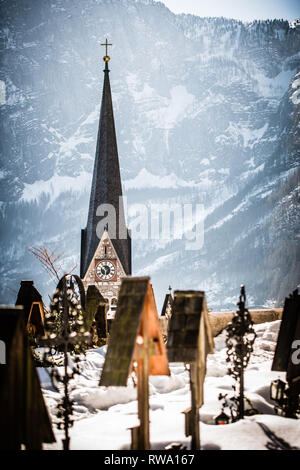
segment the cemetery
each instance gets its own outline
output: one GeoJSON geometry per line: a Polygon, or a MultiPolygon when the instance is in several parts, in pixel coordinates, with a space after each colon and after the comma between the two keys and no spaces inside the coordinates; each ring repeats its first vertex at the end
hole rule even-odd
{"type": "MultiPolygon", "coordinates": [[[[272,311],[264,310],[264,321],[270,313],[270,321],[255,324],[247,307],[245,286],[241,287],[236,313],[222,331],[214,335],[204,291],[175,291],[172,295],[172,311],[169,316],[166,342],[162,334],[150,277],[128,277],[122,281],[115,319],[110,332],[101,334],[107,344],[98,347],[98,336],[93,338],[95,316],[103,327],[106,323],[107,310],[102,298],[91,289],[85,295],[80,278],[74,275],[66,275],[59,282],[49,307],[45,306],[33,282],[22,282],[16,301],[23,300],[24,306],[1,307],[1,340],[6,344],[6,356],[1,365],[0,398],[2,424],[6,432],[0,443],[1,449],[51,449],[176,450],[259,449],[299,449],[300,383],[299,354],[300,296],[296,290],[286,300],[279,320],[274,320],[272,311]],[[28,329],[28,314],[37,301],[41,306],[43,328],[28,329]]],[[[229,316],[226,312],[219,314],[221,323],[229,316]]]]}
{"type": "MultiPolygon", "coordinates": [[[[270,184],[275,163],[283,168],[289,159],[283,151],[282,160],[273,153],[267,167],[265,188],[251,187],[255,177],[258,185],[266,163],[258,156],[259,166],[255,167],[256,143],[270,131],[263,115],[253,129],[232,122],[241,109],[240,96],[247,85],[234,89],[235,102],[227,113],[219,84],[208,90],[199,79],[196,59],[208,70],[214,62],[227,68],[233,59],[233,50],[222,58],[213,54],[210,62],[205,62],[211,46],[204,34],[197,46],[204,48],[202,58],[186,58],[181,46],[184,40],[188,52],[195,29],[187,27],[185,35],[178,29],[181,82],[176,69],[176,86],[169,89],[167,83],[162,95],[155,95],[155,81],[163,85],[168,74],[163,67],[164,42],[159,42],[152,59],[151,86],[133,72],[145,54],[139,54],[133,64],[122,51],[118,57],[112,93],[110,80],[111,40],[99,43],[105,52],[101,66],[102,97],[100,106],[84,92],[100,83],[90,70],[87,84],[82,71],[95,65],[87,49],[78,53],[72,39],[76,66],[88,55],[88,62],[72,76],[80,91],[67,90],[72,96],[72,111],[64,110],[64,130],[76,122],[77,130],[67,138],[54,129],[55,123],[41,116],[42,139],[33,132],[26,140],[30,148],[20,147],[17,162],[42,141],[52,145],[52,138],[61,139],[53,152],[38,151],[39,165],[33,159],[24,168],[37,166],[38,181],[29,172],[26,182],[4,200],[31,194],[32,184],[41,189],[42,210],[37,209],[39,202],[32,189],[34,223],[27,218],[26,198],[21,200],[24,205],[24,232],[44,230],[43,235],[34,237],[30,248],[18,234],[18,248],[9,245],[8,253],[17,252],[15,261],[10,263],[14,277],[8,280],[2,294],[13,293],[13,303],[5,298],[0,307],[0,449],[15,451],[48,451],[97,450],[108,451],[104,463],[137,466],[137,452],[164,451],[160,461],[151,454],[151,463],[188,464],[187,456],[203,455],[203,451],[234,450],[300,450],[300,296],[296,279],[296,236],[286,235],[286,224],[281,232],[288,238],[278,242],[278,219],[274,218],[271,232],[262,233],[254,221],[257,214],[266,221],[277,190],[285,202],[295,200],[285,193],[289,186],[280,175],[278,186],[270,184]],[[203,131],[201,146],[195,138],[206,118],[196,122],[199,108],[208,109],[220,99],[219,108],[212,112],[211,127],[221,114],[232,116],[226,125],[222,122],[218,136],[212,137],[210,127],[203,131]],[[120,166],[113,106],[115,100],[119,118],[123,116],[122,154],[131,143],[138,153],[128,152],[126,165],[120,166]],[[146,167],[132,177],[144,154],[144,139],[153,140],[155,152],[147,154],[147,164],[158,173],[152,177],[146,167]],[[243,150],[230,151],[237,166],[233,172],[222,153],[214,149],[220,142],[227,146],[243,143],[243,150]],[[136,119],[130,133],[124,124],[123,95],[128,95],[124,103],[136,119]],[[276,258],[289,264],[280,278],[269,244],[276,241],[276,258]],[[132,201],[129,211],[124,197],[120,167],[125,175],[132,201]],[[85,201],[84,226],[77,191],[90,197],[85,201]],[[143,120],[146,115],[156,124],[147,137],[143,120]],[[183,124],[181,137],[176,140],[174,130],[184,122],[188,108],[191,120],[183,124]],[[32,268],[33,256],[48,279],[40,278],[32,268]],[[62,210],[54,210],[50,204],[64,195],[62,210]],[[178,144],[181,156],[176,169],[172,153],[178,144]],[[198,80],[193,88],[186,78],[190,69],[198,80]],[[86,125],[98,124],[98,133],[90,137],[86,125]],[[262,303],[254,303],[254,286],[261,291],[262,303]],[[231,172],[235,177],[223,194],[221,189],[231,172]],[[145,190],[148,207],[135,190],[140,186],[145,190]],[[138,212],[137,207],[145,209],[131,224],[129,213],[138,212]],[[42,168],[53,171],[53,182],[42,175],[42,168]],[[94,146],[94,157],[83,150],[90,141],[94,146]],[[264,291],[274,276],[272,298],[264,291]],[[221,245],[215,235],[220,227],[224,228],[221,245]],[[242,231],[247,206],[251,217],[242,231]],[[169,176],[163,167],[162,160],[170,161],[169,176]],[[89,102],[91,114],[84,115],[85,100],[89,102]],[[159,196],[170,190],[167,205],[159,196]],[[48,179],[52,202],[44,192],[48,179]],[[277,300],[273,290],[283,280],[277,300]],[[159,206],[157,217],[151,218],[153,206],[159,206]],[[170,284],[160,309],[161,293],[170,284]],[[198,153],[206,139],[209,150],[198,153]],[[218,270],[225,280],[220,291],[218,270]],[[218,303],[220,311],[213,311],[213,298],[218,303]],[[257,211],[254,206],[254,196],[261,202],[257,211]],[[192,205],[199,209],[193,221],[192,205]],[[75,262],[71,269],[65,268],[70,259],[75,262]],[[140,113],[140,103],[146,106],[147,112],[140,113]],[[220,158],[214,169],[209,167],[216,158],[220,158]],[[132,260],[141,262],[141,269],[132,264],[132,260]],[[219,258],[213,259],[219,242],[219,258]],[[128,457],[121,456],[121,451],[131,451],[128,457]],[[76,109],[80,115],[77,120],[72,116],[76,109]],[[171,218],[174,222],[172,238],[170,230],[171,218]],[[144,228],[148,236],[138,238],[144,228]],[[128,91],[121,88],[127,79],[128,91]],[[64,230],[58,231],[62,218],[64,230]],[[22,257],[27,258],[21,271],[22,257]],[[202,97],[198,102],[192,92],[202,97]],[[217,185],[210,186],[214,176],[217,185]]],[[[44,59],[53,61],[54,66],[46,80],[67,82],[65,68],[70,55],[68,48],[62,55],[50,53],[55,34],[50,33],[44,59]]],[[[254,67],[243,67],[240,49],[237,70],[229,75],[233,84],[239,74],[247,76],[254,67]]],[[[149,8],[162,8],[151,0],[132,2],[122,1],[130,13],[133,4],[149,8]]],[[[278,44],[286,36],[293,42],[292,35],[268,22],[278,44]]],[[[257,65],[255,88],[260,76],[264,77],[262,87],[269,97],[272,79],[264,76],[257,65]]],[[[101,4],[107,16],[115,0],[91,2],[90,10],[101,4]]],[[[8,48],[15,49],[15,40],[7,27],[2,40],[8,48]]],[[[66,99],[57,90],[51,120],[66,99]]],[[[35,44],[26,40],[22,45],[22,62],[35,44]]],[[[26,100],[9,78],[10,87],[23,104],[26,100]]],[[[15,220],[6,237],[14,237],[19,223],[15,220]]],[[[53,2],[53,12],[65,12],[61,2],[53,2]]],[[[260,115],[267,104],[260,101],[254,113],[260,115]]],[[[231,32],[225,25],[222,34],[233,42],[231,32]]],[[[26,91],[36,80],[26,75],[26,91]]],[[[286,172],[293,182],[298,175],[287,168],[286,172]]],[[[276,139],[270,134],[264,153],[276,139]]],[[[252,89],[245,94],[250,101],[256,96],[252,89]]],[[[14,108],[18,98],[11,98],[8,105],[14,108]]],[[[85,13],[82,1],[74,9],[85,13]]],[[[290,76],[286,66],[278,75],[290,76]]],[[[37,118],[25,123],[30,129],[37,118]]],[[[239,23],[237,43],[243,30],[239,23]]],[[[296,64],[297,53],[288,60],[296,64]]],[[[26,118],[31,108],[24,104],[26,118]]],[[[286,216],[290,224],[297,216],[286,216]]],[[[296,126],[290,132],[283,130],[289,139],[296,126]]],[[[12,123],[18,114],[17,109],[11,117],[12,123]]],[[[279,215],[284,219],[285,208],[281,209],[279,215]]],[[[299,85],[299,77],[289,89],[299,85]]],[[[134,24],[139,26],[145,23],[138,19],[134,24]]],[[[296,105],[298,92],[292,94],[296,105]]]]}
{"type": "Polygon", "coordinates": [[[205,291],[169,287],[160,315],[157,309],[155,294],[150,276],[132,276],[131,255],[131,236],[125,221],[109,75],[108,39],[105,45],[103,91],[95,163],[86,228],[81,231],[80,276],[71,271],[60,276],[56,263],[59,257],[45,247],[32,247],[31,251],[58,285],[48,301],[42,298],[35,280],[21,280],[14,306],[0,306],[0,410],[2,433],[0,448],[14,450],[61,449],[65,451],[76,449],[185,451],[232,449],[300,449],[300,296],[296,289],[285,301],[283,308],[247,310],[246,286],[237,287],[237,311],[214,312],[209,309],[205,291]],[[99,220],[100,205],[114,208],[115,218],[105,217],[99,220]]]}

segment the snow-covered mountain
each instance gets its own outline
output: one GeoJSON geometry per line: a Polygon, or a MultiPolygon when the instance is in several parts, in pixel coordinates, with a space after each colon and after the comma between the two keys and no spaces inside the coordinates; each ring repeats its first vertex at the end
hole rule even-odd
{"type": "Polygon", "coordinates": [[[289,23],[283,20],[244,23],[222,18],[201,18],[190,15],[174,15],[163,4],[147,0],[53,0],[49,2],[34,0],[2,0],[1,5],[1,62],[0,81],[1,137],[1,303],[14,302],[20,279],[33,278],[42,294],[51,293],[55,286],[26,247],[43,244],[64,254],[65,268],[79,262],[80,230],[86,223],[103,79],[102,42],[107,38],[112,42],[110,72],[123,187],[129,203],[199,203],[205,205],[204,244],[202,250],[186,251],[184,240],[137,240],[133,242],[133,274],[150,274],[159,302],[170,284],[174,289],[193,288],[206,290],[210,307],[226,309],[234,307],[241,282],[245,282],[251,305],[272,305],[280,302],[299,282],[299,200],[300,22],[289,23]]]}

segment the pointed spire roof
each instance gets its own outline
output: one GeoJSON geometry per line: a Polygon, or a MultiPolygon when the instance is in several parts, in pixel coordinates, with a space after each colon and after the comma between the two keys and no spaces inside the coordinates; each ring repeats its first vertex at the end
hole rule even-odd
{"type": "MultiPolygon", "coordinates": [[[[96,215],[98,207],[104,204],[109,204],[114,207],[116,214],[116,238],[114,235],[114,227],[108,225],[107,229],[115,249],[118,255],[126,274],[131,274],[131,241],[126,226],[124,212],[123,201],[118,201],[122,195],[122,189],[119,164],[117,144],[114,119],[109,74],[108,62],[110,59],[107,52],[103,59],[105,63],[103,91],[97,141],[94,167],[91,191],[87,224],[86,229],[82,230],[81,243],[81,277],[83,278],[98,246],[102,233],[96,233],[97,225],[104,216],[96,215]],[[119,238],[120,233],[124,233],[126,238],[119,238]]],[[[108,44],[106,39],[106,48],[108,44]]]]}

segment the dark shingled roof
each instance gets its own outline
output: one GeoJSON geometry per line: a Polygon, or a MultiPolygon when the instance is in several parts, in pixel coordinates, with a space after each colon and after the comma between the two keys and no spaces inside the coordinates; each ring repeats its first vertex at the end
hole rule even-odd
{"type": "Polygon", "coordinates": [[[99,125],[90,200],[87,224],[86,228],[82,230],[81,237],[81,260],[80,275],[83,279],[99,243],[99,239],[96,232],[96,228],[101,219],[96,213],[98,207],[102,204],[110,204],[116,209],[116,234],[117,238],[113,238],[112,227],[108,226],[108,232],[121,263],[127,275],[131,274],[131,239],[127,230],[125,221],[123,203],[119,212],[119,197],[122,196],[122,189],[117,146],[109,74],[108,65],[106,61],[104,73],[104,81],[99,125]],[[119,238],[119,229],[124,233],[127,238],[119,238]]]}
{"type": "Polygon", "coordinates": [[[35,287],[33,281],[31,280],[22,280],[16,301],[16,305],[23,305],[26,321],[27,323],[31,308],[33,302],[42,302],[42,297],[41,295],[35,287]]]}
{"type": "Polygon", "coordinates": [[[161,316],[165,316],[166,314],[166,312],[168,304],[169,303],[172,309],[173,301],[173,299],[171,294],[169,293],[170,294],[166,294],[163,306],[161,313],[161,316]]]}
{"type": "Polygon", "coordinates": [[[200,322],[203,307],[204,297],[204,292],[196,291],[175,291],[174,294],[173,309],[173,313],[169,323],[167,347],[168,355],[168,360],[171,362],[186,362],[188,363],[197,361],[198,347],[198,341],[200,322]]]}
{"type": "Polygon", "coordinates": [[[20,288],[17,297],[16,301],[16,305],[21,305],[24,307],[25,319],[27,326],[32,334],[41,336],[44,335],[44,306],[41,295],[35,287],[32,280],[22,280],[20,288]]]}
{"type": "Polygon", "coordinates": [[[146,298],[149,280],[148,276],[140,278],[127,278],[122,282],[119,294],[118,305],[109,340],[108,348],[100,382],[100,385],[107,386],[126,386],[136,339],[143,309],[146,298]]]}

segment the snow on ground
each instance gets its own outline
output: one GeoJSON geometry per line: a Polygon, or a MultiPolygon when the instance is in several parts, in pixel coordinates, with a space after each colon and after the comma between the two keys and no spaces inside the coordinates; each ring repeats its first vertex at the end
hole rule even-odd
{"type": "MultiPolygon", "coordinates": [[[[205,403],[200,411],[200,423],[201,444],[203,449],[266,449],[278,444],[282,447],[300,447],[300,421],[286,418],[275,415],[272,403],[269,398],[269,389],[271,381],[280,377],[284,379],[285,373],[271,372],[271,366],[280,324],[280,320],[275,322],[255,325],[257,336],[251,360],[245,374],[245,385],[246,395],[252,402],[253,406],[262,413],[235,423],[223,426],[214,426],[214,418],[220,411],[219,393],[231,393],[232,380],[227,374],[225,339],[225,331],[215,339],[215,354],[208,356],[205,386],[205,403]]],[[[85,358],[80,363],[82,374],[75,379],[71,397],[75,402],[75,423],[71,431],[71,449],[99,449],[110,450],[130,448],[130,427],[138,425],[137,412],[136,390],[130,382],[127,387],[99,387],[98,383],[105,358],[106,346],[98,349],[87,351],[85,358]]],[[[189,447],[190,439],[184,436],[184,416],[182,412],[190,406],[189,379],[188,373],[183,364],[170,364],[171,376],[158,376],[150,378],[150,434],[152,449],[162,449],[171,442],[178,441],[185,443],[189,447]]],[[[45,398],[50,412],[54,418],[55,407],[59,399],[59,393],[52,388],[49,378],[45,370],[39,369],[45,398]]],[[[57,444],[45,445],[45,449],[60,449],[63,433],[55,429],[57,444]]]]}

